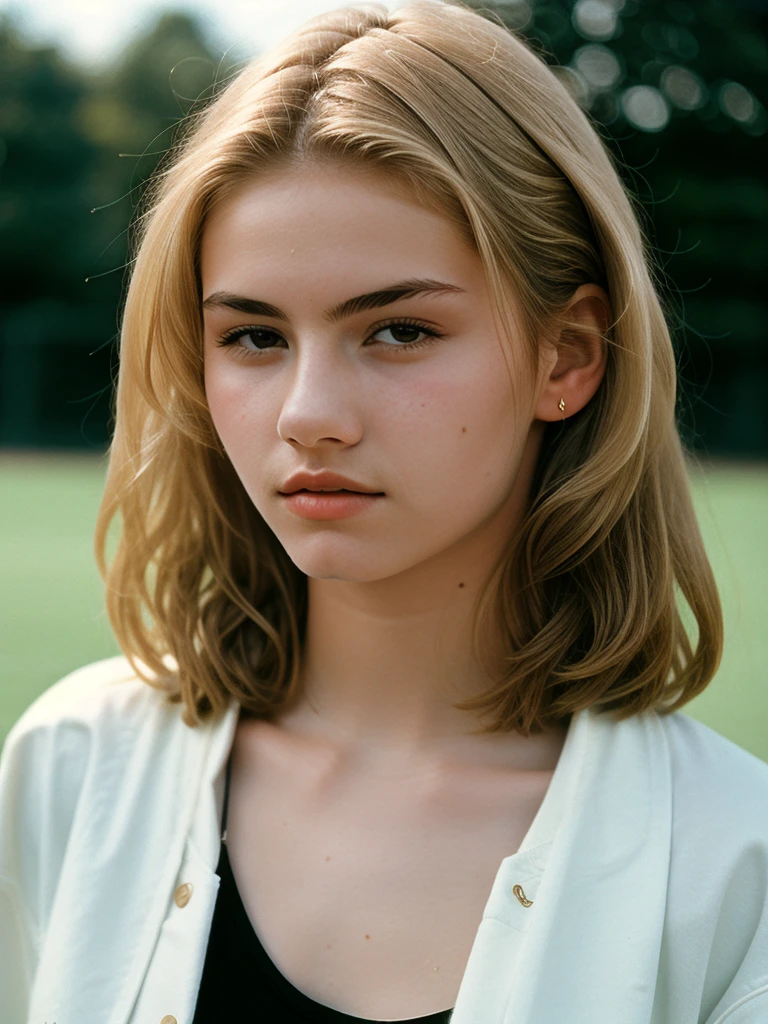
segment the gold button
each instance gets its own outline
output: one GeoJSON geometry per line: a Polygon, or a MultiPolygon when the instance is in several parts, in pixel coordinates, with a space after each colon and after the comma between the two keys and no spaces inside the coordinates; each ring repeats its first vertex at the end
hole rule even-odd
{"type": "MultiPolygon", "coordinates": [[[[184,907],[190,901],[193,886],[189,883],[183,883],[176,888],[174,895],[175,904],[179,907],[184,907]]],[[[166,1022],[165,1018],[160,1024],[175,1024],[175,1020],[169,1018],[166,1022]]]]}
{"type": "Polygon", "coordinates": [[[521,885],[518,884],[513,887],[513,893],[523,907],[529,907],[534,903],[527,898],[521,885]]]}
{"type": "Polygon", "coordinates": [[[160,1024],[177,1024],[177,1020],[174,1016],[169,1014],[163,1017],[160,1024]]]}

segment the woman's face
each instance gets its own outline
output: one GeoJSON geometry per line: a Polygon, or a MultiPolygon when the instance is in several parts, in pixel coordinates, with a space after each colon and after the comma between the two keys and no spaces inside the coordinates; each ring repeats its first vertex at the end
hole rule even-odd
{"type": "Polygon", "coordinates": [[[393,576],[451,555],[447,564],[474,560],[482,548],[489,563],[519,519],[526,498],[544,424],[534,418],[537,386],[526,364],[522,337],[499,338],[481,261],[449,220],[421,206],[369,170],[310,165],[260,177],[217,206],[207,221],[202,242],[201,268],[205,326],[205,387],[214,426],[252,502],[298,568],[309,576],[363,582],[393,576]],[[339,472],[380,496],[363,500],[355,514],[342,516],[340,497],[330,498],[322,519],[305,517],[316,499],[283,497],[288,477],[300,470],[339,472]],[[402,283],[431,282],[424,292],[402,283]]]}

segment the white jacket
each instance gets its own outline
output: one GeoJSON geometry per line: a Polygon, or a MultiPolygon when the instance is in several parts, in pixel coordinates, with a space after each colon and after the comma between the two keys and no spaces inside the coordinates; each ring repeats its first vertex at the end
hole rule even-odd
{"type": "MultiPolygon", "coordinates": [[[[587,710],[573,717],[548,793],[520,849],[501,861],[472,947],[452,1020],[459,1024],[768,1024],[768,765],[686,715],[646,713],[621,722],[587,710]],[[525,904],[513,893],[521,885],[525,904]]],[[[224,773],[237,722],[236,702],[218,720],[193,729],[181,722],[181,709],[135,677],[121,656],[86,666],[52,686],[23,714],[7,738],[0,760],[0,1021],[10,1024],[191,1024],[219,882],[217,874],[224,773]],[[192,886],[190,900],[179,908],[173,894],[184,882],[192,886]]]]}

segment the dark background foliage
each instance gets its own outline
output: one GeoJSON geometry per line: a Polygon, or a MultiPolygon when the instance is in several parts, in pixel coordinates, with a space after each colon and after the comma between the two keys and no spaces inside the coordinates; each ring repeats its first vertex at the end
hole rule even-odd
{"type": "MultiPolygon", "coordinates": [[[[762,279],[768,266],[768,185],[765,179],[768,115],[759,98],[766,96],[768,0],[576,0],[515,0],[473,5],[521,32],[565,81],[611,149],[635,203],[651,247],[676,346],[680,376],[679,421],[687,445],[703,454],[764,458],[768,455],[766,300],[762,279]]],[[[231,71],[192,16],[169,11],[145,35],[135,40],[109,69],[95,74],[66,62],[55,48],[30,45],[7,16],[0,22],[0,445],[104,450],[110,433],[110,395],[115,369],[119,312],[127,279],[127,234],[143,186],[189,110],[197,109],[231,71]]]]}

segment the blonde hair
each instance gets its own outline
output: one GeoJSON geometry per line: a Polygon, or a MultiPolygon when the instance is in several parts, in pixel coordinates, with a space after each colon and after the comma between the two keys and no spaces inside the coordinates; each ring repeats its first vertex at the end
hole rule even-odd
{"type": "Polygon", "coordinates": [[[704,689],[717,669],[723,644],[721,607],[689,493],[684,452],[675,422],[676,370],[674,354],[650,259],[632,204],[598,133],[552,70],[514,33],[460,3],[418,0],[390,14],[382,3],[337,10],[312,19],[267,55],[248,63],[187,125],[172,154],[156,175],[134,228],[133,269],[122,318],[114,437],[96,533],[97,562],[107,587],[107,608],[118,642],[140,676],[185,705],[184,721],[192,726],[236,698],[248,712],[269,719],[299,699],[299,668],[307,610],[307,583],[248,498],[213,429],[204,391],[199,249],[205,219],[216,204],[267,169],[305,159],[336,160],[378,169],[451,218],[482,258],[499,316],[509,324],[511,290],[520,304],[531,361],[545,325],[579,331],[561,315],[576,287],[593,281],[606,289],[614,315],[606,336],[606,375],[590,403],[566,421],[548,425],[525,516],[476,605],[475,644],[482,657],[483,637],[502,643],[505,668],[488,691],[455,707],[489,716],[484,732],[513,729],[527,736],[590,705],[621,718],[652,708],[670,713],[704,689]],[[695,647],[682,622],[678,589],[699,627],[695,647]],[[106,551],[110,523],[120,514],[120,536],[109,567],[106,551]]]}

